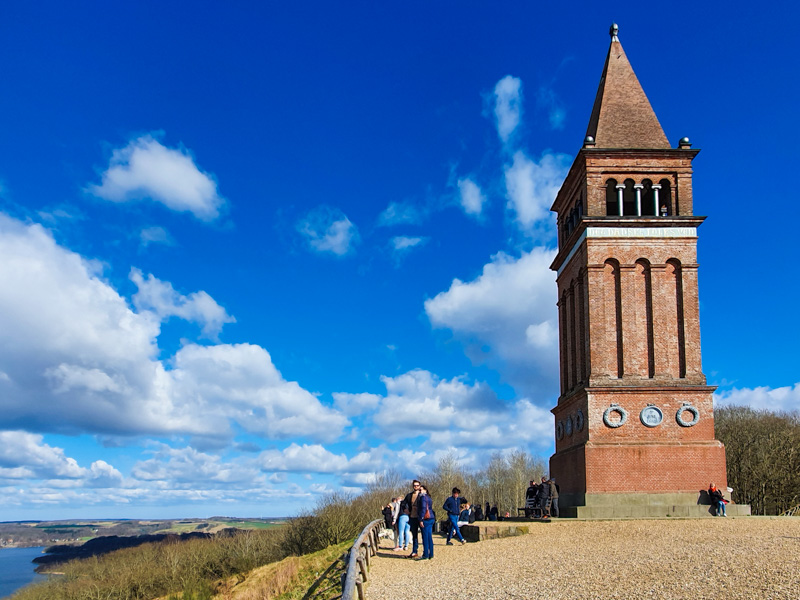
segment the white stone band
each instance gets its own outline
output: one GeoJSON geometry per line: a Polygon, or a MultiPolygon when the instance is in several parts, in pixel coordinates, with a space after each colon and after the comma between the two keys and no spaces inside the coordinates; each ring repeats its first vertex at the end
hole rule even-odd
{"type": "Polygon", "coordinates": [[[621,227],[587,227],[575,243],[557,271],[557,277],[564,270],[585,239],[590,238],[625,238],[629,239],[636,238],[697,238],[697,227],[633,227],[629,228],[621,227]]]}

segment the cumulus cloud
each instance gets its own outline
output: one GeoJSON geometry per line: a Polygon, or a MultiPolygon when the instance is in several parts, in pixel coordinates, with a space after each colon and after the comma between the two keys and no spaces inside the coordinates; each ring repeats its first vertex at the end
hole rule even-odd
{"type": "Polygon", "coordinates": [[[356,416],[374,410],[378,405],[381,399],[379,395],[367,393],[358,393],[354,394],[348,393],[332,393],[337,410],[338,409],[347,416],[356,416]]]}
{"type": "Polygon", "coordinates": [[[464,343],[467,353],[475,363],[485,363],[498,370],[521,395],[533,398],[538,402],[550,402],[558,379],[557,318],[555,276],[549,267],[555,255],[555,250],[538,247],[516,258],[501,252],[492,257],[491,262],[485,265],[480,276],[467,283],[455,278],[450,288],[425,302],[426,313],[433,327],[451,330],[455,338],[464,343]]]}
{"type": "Polygon", "coordinates": [[[792,386],[773,388],[763,386],[752,388],[736,388],[727,391],[717,392],[714,396],[715,403],[725,405],[748,406],[757,410],[782,411],[796,411],[800,409],[800,383],[796,383],[792,386]]]}
{"type": "Polygon", "coordinates": [[[254,463],[237,460],[224,461],[218,456],[200,452],[191,447],[173,448],[165,444],[156,444],[157,448],[151,459],[136,462],[132,470],[132,475],[140,481],[162,481],[174,485],[188,484],[193,487],[201,483],[205,486],[211,487],[219,484],[232,485],[245,483],[249,485],[263,479],[254,463]]]}
{"type": "MultiPolygon", "coordinates": [[[[223,438],[233,437],[232,424],[264,438],[303,437],[314,440],[334,440],[347,424],[346,416],[324,405],[299,384],[284,380],[265,349],[251,344],[202,346],[188,343],[166,362],[158,359],[159,319],[149,310],[138,313],[102,278],[97,265],[62,247],[40,225],[28,225],[0,214],[0,327],[4,342],[0,347],[0,428],[45,432],[89,433],[103,435],[177,434],[223,438]]],[[[165,299],[157,294],[139,299],[144,305],[155,307],[163,314],[182,310],[207,324],[225,322],[224,311],[212,310],[216,304],[210,299],[188,310],[171,291],[165,299]]],[[[155,291],[173,290],[170,286],[152,278],[149,283],[155,291]]]]}
{"type": "Polygon", "coordinates": [[[173,287],[171,283],[162,281],[150,274],[145,277],[139,269],[132,268],[129,277],[132,282],[137,285],[138,290],[132,299],[135,306],[139,312],[149,311],[162,321],[174,316],[199,324],[205,337],[216,339],[225,323],[234,323],[236,319],[231,316],[208,294],[204,291],[195,292],[187,296],[178,293],[173,287]]]}
{"type": "Polygon", "coordinates": [[[162,204],[171,210],[190,213],[202,221],[213,221],[219,216],[221,207],[226,203],[218,193],[217,185],[212,175],[199,169],[189,151],[184,148],[167,148],[151,135],[145,135],[133,140],[123,148],[114,150],[108,167],[101,177],[101,183],[88,186],[87,190],[95,196],[114,202],[124,202],[147,198],[162,204]]]}
{"type": "Polygon", "coordinates": [[[263,452],[259,459],[262,470],[269,472],[274,471],[285,471],[315,473],[334,473],[344,471],[349,463],[345,454],[335,454],[318,444],[309,445],[293,443],[283,450],[271,450],[263,452]]]}
{"type": "Polygon", "coordinates": [[[494,112],[498,135],[504,144],[508,143],[512,135],[521,121],[522,105],[522,81],[518,78],[508,75],[498,81],[494,89],[494,112]]]}
{"type": "Polygon", "coordinates": [[[529,231],[540,223],[554,220],[549,209],[557,194],[569,168],[569,156],[561,154],[544,153],[538,162],[529,158],[524,152],[518,151],[514,153],[512,162],[504,167],[504,176],[508,202],[507,207],[514,212],[516,224],[524,231],[529,231]]]}
{"type": "Polygon", "coordinates": [[[443,381],[428,371],[418,369],[395,377],[382,376],[381,380],[386,387],[387,393],[373,417],[373,422],[380,428],[382,437],[391,440],[414,437],[436,431],[443,431],[453,428],[473,431],[483,428],[491,419],[493,414],[504,411],[505,407],[488,385],[481,383],[468,384],[458,378],[443,381]]]}
{"type": "MultiPolygon", "coordinates": [[[[474,449],[488,450],[501,450],[516,446],[530,446],[547,450],[551,447],[553,420],[548,408],[539,407],[524,398],[511,402],[501,401],[487,384],[478,382],[470,383],[459,377],[447,380],[421,368],[393,377],[383,376],[381,380],[387,388],[385,396],[371,396],[368,408],[364,410],[366,427],[373,429],[376,436],[390,443],[414,439],[415,450],[402,449],[398,451],[383,447],[373,448],[339,464],[339,469],[351,473],[374,473],[380,470],[377,465],[397,468],[409,475],[434,467],[438,455],[454,450],[465,456],[474,449]]],[[[349,478],[351,484],[356,482],[356,478],[349,478]]]]}
{"type": "Polygon", "coordinates": [[[460,204],[467,215],[480,216],[482,213],[483,207],[486,202],[486,198],[477,184],[470,178],[460,178],[457,182],[459,193],[460,204]]]}
{"type": "Polygon", "coordinates": [[[297,222],[297,230],[306,240],[312,250],[321,253],[329,253],[338,256],[348,255],[359,239],[357,227],[339,210],[325,206],[321,206],[307,213],[305,218],[297,222]]]}
{"type": "Polygon", "coordinates": [[[260,346],[249,344],[202,346],[191,344],[180,349],[172,361],[173,368],[170,372],[171,392],[175,402],[203,414],[203,422],[208,424],[210,434],[219,430],[221,425],[231,420],[248,432],[272,439],[282,439],[304,437],[327,441],[336,439],[348,423],[346,417],[321,403],[316,397],[295,382],[285,381],[274,365],[268,352],[260,346]]]}
{"type": "Polygon", "coordinates": [[[84,484],[92,486],[118,484],[123,477],[120,472],[104,461],[96,461],[88,468],[80,467],[76,460],[65,455],[64,449],[51,446],[43,442],[43,436],[22,431],[0,431],[0,479],[80,480],[84,484]]]}

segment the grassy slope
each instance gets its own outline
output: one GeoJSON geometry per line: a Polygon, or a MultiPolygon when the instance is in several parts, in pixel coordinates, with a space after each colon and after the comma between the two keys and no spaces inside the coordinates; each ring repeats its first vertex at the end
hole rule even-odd
{"type": "Polygon", "coordinates": [[[353,544],[351,540],[314,553],[299,557],[289,557],[281,561],[257,568],[248,574],[244,581],[237,583],[235,578],[221,584],[215,597],[219,600],[299,600],[319,576],[340,556],[353,544]]]}

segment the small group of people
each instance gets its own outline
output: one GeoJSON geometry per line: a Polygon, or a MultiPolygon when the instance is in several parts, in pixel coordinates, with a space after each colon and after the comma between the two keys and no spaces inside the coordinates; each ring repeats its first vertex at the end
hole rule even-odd
{"type": "Polygon", "coordinates": [[[718,489],[716,485],[712,482],[709,486],[708,493],[710,501],[715,513],[714,516],[718,516],[727,517],[726,510],[726,505],[729,501],[724,498],[722,491],[718,489]]]}
{"type": "MultiPolygon", "coordinates": [[[[395,497],[383,509],[384,522],[387,528],[394,530],[395,540],[394,551],[411,551],[407,558],[418,560],[433,560],[433,532],[436,521],[436,517],[432,499],[426,487],[416,479],[412,483],[412,489],[404,498],[395,497]],[[419,554],[419,535],[422,531],[422,555],[419,554]]],[[[466,499],[460,498],[461,491],[453,487],[451,496],[446,499],[443,506],[448,518],[446,545],[453,545],[452,540],[455,536],[463,546],[466,542],[459,528],[472,520],[471,508],[466,499]]]]}
{"type": "Polygon", "coordinates": [[[560,489],[554,478],[550,478],[543,476],[539,484],[532,479],[526,492],[525,516],[528,517],[545,519],[551,517],[559,517],[559,509],[558,502],[560,489]]]}

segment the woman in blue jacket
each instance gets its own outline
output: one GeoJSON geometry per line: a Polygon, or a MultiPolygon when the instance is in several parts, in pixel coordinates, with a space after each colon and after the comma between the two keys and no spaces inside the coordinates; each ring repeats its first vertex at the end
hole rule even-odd
{"type": "Polygon", "coordinates": [[[423,551],[422,556],[417,560],[429,560],[433,558],[433,529],[435,521],[435,514],[432,499],[425,486],[421,486],[422,493],[419,498],[419,508],[418,512],[422,531],[423,551]]]}

